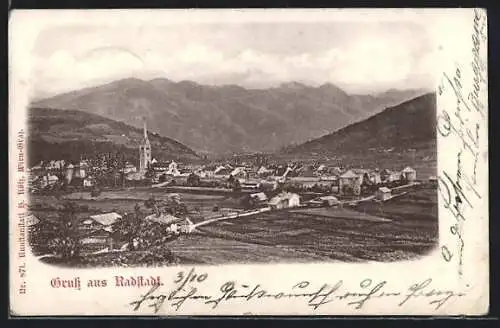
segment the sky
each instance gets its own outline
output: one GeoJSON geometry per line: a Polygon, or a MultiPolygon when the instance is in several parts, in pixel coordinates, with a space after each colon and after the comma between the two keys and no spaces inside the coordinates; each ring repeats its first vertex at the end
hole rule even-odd
{"type": "Polygon", "coordinates": [[[42,97],[106,83],[123,78],[134,77],[143,79],[166,78],[174,81],[189,80],[205,84],[236,84],[248,88],[266,88],[293,81],[316,86],[326,83],[332,83],[351,93],[374,93],[393,88],[401,89],[420,88],[432,89],[434,85],[434,57],[437,50],[425,21],[381,21],[353,22],[345,21],[334,22],[265,22],[197,23],[166,25],[143,24],[139,26],[123,25],[119,26],[78,25],[48,28],[42,31],[37,38],[32,52],[34,63],[31,73],[35,96],[42,97]]]}

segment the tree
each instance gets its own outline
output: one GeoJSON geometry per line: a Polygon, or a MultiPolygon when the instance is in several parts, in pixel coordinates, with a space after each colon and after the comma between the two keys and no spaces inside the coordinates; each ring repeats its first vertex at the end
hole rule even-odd
{"type": "Polygon", "coordinates": [[[257,203],[255,199],[249,195],[247,195],[241,199],[241,204],[245,209],[252,209],[256,207],[257,203]]]}
{"type": "Polygon", "coordinates": [[[45,250],[52,253],[57,256],[66,259],[73,258],[79,256],[81,248],[78,229],[78,220],[75,214],[75,209],[72,203],[67,203],[59,213],[59,217],[57,221],[44,220],[33,232],[32,240],[37,244],[41,244],[46,245],[45,250]]]}
{"type": "Polygon", "coordinates": [[[229,179],[228,177],[228,182],[229,188],[233,189],[233,191],[238,191],[242,188],[241,187],[239,180],[237,179],[232,175],[230,175],[229,179]]]}
{"type": "Polygon", "coordinates": [[[159,176],[159,182],[161,183],[166,181],[167,175],[165,174],[163,174],[159,176]]]}
{"type": "Polygon", "coordinates": [[[159,216],[160,214],[160,213],[157,201],[155,200],[153,196],[152,195],[149,199],[144,202],[144,204],[146,208],[150,208],[154,209],[156,215],[159,216]]]}
{"type": "Polygon", "coordinates": [[[152,181],[154,177],[155,173],[154,174],[154,170],[150,164],[149,164],[147,169],[145,173],[145,178],[152,181]]]}
{"type": "Polygon", "coordinates": [[[359,182],[356,182],[353,187],[353,193],[354,195],[359,196],[361,193],[361,186],[359,182]]]}
{"type": "Polygon", "coordinates": [[[194,186],[195,187],[200,185],[200,178],[197,174],[193,173],[192,173],[188,176],[187,180],[187,184],[190,186],[194,186]]]}

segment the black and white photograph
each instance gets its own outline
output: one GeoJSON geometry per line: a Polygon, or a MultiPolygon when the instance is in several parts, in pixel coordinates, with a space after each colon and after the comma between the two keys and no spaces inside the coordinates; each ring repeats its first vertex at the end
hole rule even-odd
{"type": "Polygon", "coordinates": [[[483,314],[488,311],[488,116],[486,11],[479,9],[423,9],[419,9],[223,10],[78,10],[18,11],[11,20],[9,44],[9,112],[11,297],[17,314],[26,315],[446,315],[483,314]]]}
{"type": "Polygon", "coordinates": [[[30,246],[42,262],[68,266],[112,266],[329,261],[396,261],[423,257],[437,246],[436,102],[433,61],[435,50],[423,23],[407,22],[382,22],[360,23],[343,21],[324,23],[234,23],[188,24],[172,27],[151,26],[106,28],[73,26],[55,27],[39,34],[33,50],[37,60],[32,72],[33,89],[28,116],[28,141],[30,209],[30,246]]]}

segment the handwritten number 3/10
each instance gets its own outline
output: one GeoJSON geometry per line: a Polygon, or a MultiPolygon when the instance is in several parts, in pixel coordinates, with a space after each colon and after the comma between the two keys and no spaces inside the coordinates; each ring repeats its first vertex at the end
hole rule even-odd
{"type": "Polygon", "coordinates": [[[453,256],[452,254],[446,246],[442,246],[441,248],[441,252],[443,257],[445,261],[450,262],[453,256]]]}
{"type": "Polygon", "coordinates": [[[200,274],[201,275],[195,274],[191,271],[191,273],[190,271],[186,277],[186,274],[182,271],[177,273],[177,277],[175,281],[173,282],[178,283],[179,283],[185,280],[185,282],[192,282],[196,281],[199,282],[203,282],[208,276],[206,273],[200,274]]]}

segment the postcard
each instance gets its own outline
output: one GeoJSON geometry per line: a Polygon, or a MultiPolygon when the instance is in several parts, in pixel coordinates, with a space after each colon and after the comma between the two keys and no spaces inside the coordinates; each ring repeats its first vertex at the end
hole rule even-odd
{"type": "Polygon", "coordinates": [[[88,316],[119,315],[153,316],[376,315],[485,316],[489,310],[487,16],[485,9],[418,9],[98,10],[16,10],[11,13],[9,29],[9,168],[10,316],[88,316]]]}

